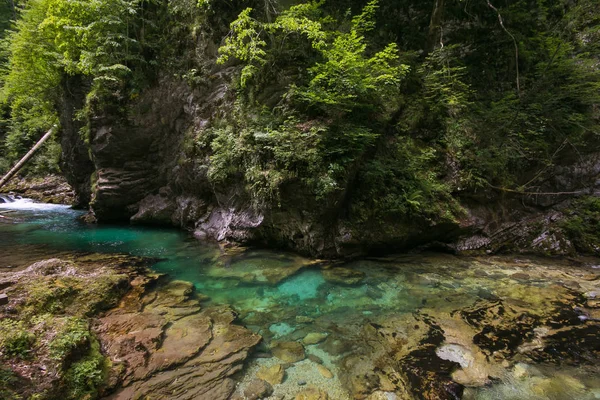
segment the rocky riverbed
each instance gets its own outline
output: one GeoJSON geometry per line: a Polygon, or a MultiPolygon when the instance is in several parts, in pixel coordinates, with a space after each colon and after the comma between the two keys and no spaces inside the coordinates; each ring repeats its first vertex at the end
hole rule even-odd
{"type": "Polygon", "coordinates": [[[473,400],[506,399],[595,400],[600,394],[599,366],[600,362],[600,261],[596,258],[538,258],[518,256],[460,257],[436,253],[408,254],[343,262],[307,259],[296,255],[249,248],[221,249],[175,231],[125,226],[90,225],[77,221],[81,213],[65,207],[24,203],[20,209],[13,204],[13,222],[0,225],[0,290],[8,295],[9,305],[0,306],[2,317],[1,353],[4,397],[36,394],[41,398],[97,398],[132,399],[136,398],[263,399],[466,399],[473,400]]]}

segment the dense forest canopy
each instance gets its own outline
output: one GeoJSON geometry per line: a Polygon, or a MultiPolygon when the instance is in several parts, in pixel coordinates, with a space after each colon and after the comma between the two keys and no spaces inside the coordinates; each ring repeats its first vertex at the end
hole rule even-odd
{"type": "MultiPolygon", "coordinates": [[[[209,126],[197,131],[185,157],[208,153],[208,176],[215,185],[239,180],[258,204],[281,205],[281,192],[298,185],[311,192],[315,202],[325,207],[347,202],[346,212],[359,221],[393,217],[451,221],[462,212],[456,196],[481,189],[530,193],[538,191],[559,166],[598,150],[600,127],[600,11],[595,0],[430,0],[315,1],[117,0],[2,0],[0,26],[3,43],[1,85],[2,115],[2,170],[20,156],[48,127],[57,122],[64,82],[69,76],[79,76],[87,94],[87,105],[76,113],[84,124],[104,107],[124,113],[143,91],[165,79],[183,79],[192,87],[204,87],[217,71],[233,67],[236,72],[232,82],[235,98],[228,113],[216,113],[209,126]],[[202,52],[206,42],[214,43],[218,51],[202,52]]],[[[56,144],[38,157],[33,169],[38,172],[55,169],[60,150],[56,144]]]]}

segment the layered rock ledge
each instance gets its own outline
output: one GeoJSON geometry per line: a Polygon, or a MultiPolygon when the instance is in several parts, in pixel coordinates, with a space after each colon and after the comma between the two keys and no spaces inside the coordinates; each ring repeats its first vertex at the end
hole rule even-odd
{"type": "Polygon", "coordinates": [[[62,398],[71,399],[105,397],[111,399],[158,398],[181,399],[228,399],[236,385],[231,375],[240,370],[251,349],[261,340],[260,336],[234,323],[236,315],[228,306],[202,308],[200,304],[202,296],[195,293],[190,283],[170,280],[165,276],[153,274],[146,268],[147,260],[129,256],[88,254],[43,260],[21,270],[0,271],[0,289],[8,296],[8,304],[0,306],[0,370],[7,377],[0,385],[0,397],[8,399],[27,398],[35,394],[41,399],[62,398]]]}

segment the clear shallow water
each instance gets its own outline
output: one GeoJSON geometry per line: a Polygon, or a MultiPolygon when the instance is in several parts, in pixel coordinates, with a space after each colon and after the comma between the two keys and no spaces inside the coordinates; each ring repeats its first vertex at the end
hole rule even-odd
{"type": "MultiPolygon", "coordinates": [[[[0,267],[26,265],[36,259],[72,252],[95,252],[122,253],[155,258],[154,269],[177,279],[193,282],[198,291],[209,298],[206,303],[230,304],[239,314],[241,323],[261,334],[265,339],[259,350],[267,352],[277,341],[301,341],[308,333],[324,333],[328,338],[319,344],[305,345],[307,353],[319,357],[336,377],[325,381],[307,359],[288,369],[288,380],[276,388],[276,393],[292,394],[298,390],[297,379],[328,388],[332,399],[351,398],[376,381],[382,393],[400,392],[390,382],[394,373],[404,374],[416,398],[427,398],[424,393],[440,391],[435,382],[446,384],[452,379],[467,387],[459,392],[467,399],[600,399],[600,379],[598,375],[598,344],[592,341],[600,332],[594,319],[600,317],[583,296],[597,289],[597,261],[577,266],[550,260],[530,260],[522,258],[460,258],[439,254],[409,255],[357,261],[342,265],[311,261],[295,255],[262,250],[222,251],[216,246],[199,242],[181,231],[127,226],[90,226],[76,220],[82,213],[63,206],[40,204],[21,200],[0,205],[0,213],[13,220],[0,223],[0,267]]],[[[273,358],[259,358],[251,362],[243,381],[251,379],[258,368],[272,364],[273,358]]]]}

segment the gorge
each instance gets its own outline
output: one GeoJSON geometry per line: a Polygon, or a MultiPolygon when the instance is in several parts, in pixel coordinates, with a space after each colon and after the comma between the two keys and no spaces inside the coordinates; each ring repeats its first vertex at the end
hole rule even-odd
{"type": "Polygon", "coordinates": [[[595,399],[599,397],[600,157],[600,13],[595,0],[314,0],[12,0],[0,2],[0,173],[5,173],[54,125],[50,140],[0,192],[0,398],[15,399],[370,399],[595,399]]]}

